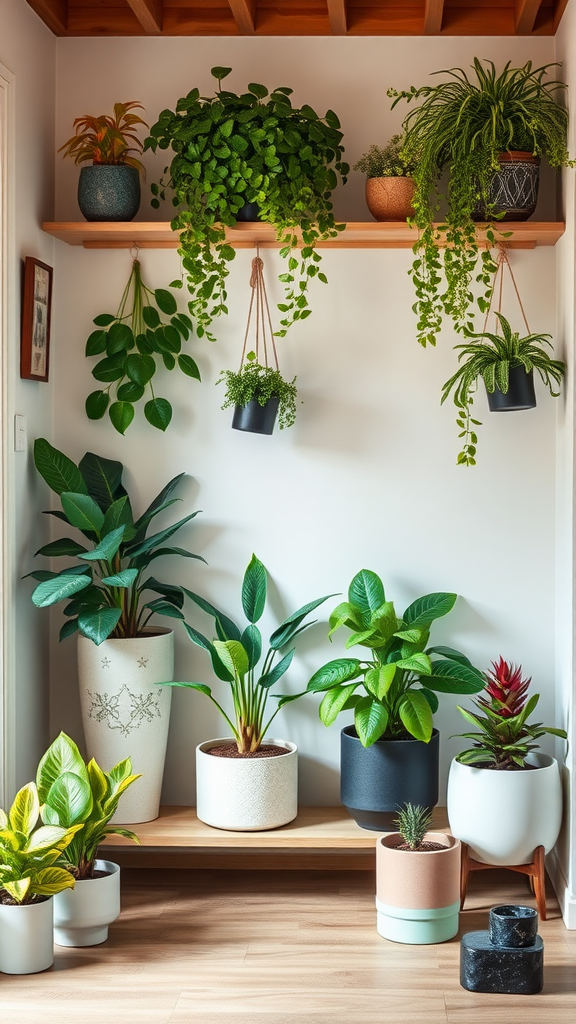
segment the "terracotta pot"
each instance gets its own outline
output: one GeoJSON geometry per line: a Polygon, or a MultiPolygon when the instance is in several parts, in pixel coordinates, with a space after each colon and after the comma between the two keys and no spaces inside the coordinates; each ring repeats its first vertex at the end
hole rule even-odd
{"type": "Polygon", "coordinates": [[[404,221],[409,217],[413,217],[415,212],[411,205],[416,185],[411,177],[389,177],[367,178],[366,183],[366,201],[370,212],[376,221],[404,221]]]}
{"type": "Polygon", "coordinates": [[[276,828],[293,820],[297,813],[297,746],[291,742],[267,738],[266,743],[284,747],[289,753],[267,758],[231,758],[214,756],[207,752],[211,747],[234,741],[229,737],[204,742],[196,747],[197,815],[200,820],[213,827],[235,831],[258,831],[276,828]]]}
{"type": "MultiPolygon", "coordinates": [[[[535,212],[538,196],[540,159],[529,152],[518,151],[502,152],[497,156],[500,168],[494,175],[490,184],[488,196],[493,207],[492,213],[500,213],[504,216],[497,221],[525,221],[535,212]]],[[[473,220],[485,220],[486,209],[478,202],[473,214],[473,220]]]]}
{"type": "Polygon", "coordinates": [[[426,944],[446,941],[457,935],[458,927],[461,846],[458,839],[441,833],[431,832],[426,834],[425,841],[443,844],[441,850],[415,852],[396,849],[405,841],[398,833],[383,836],[378,839],[376,850],[377,890],[376,897],[378,933],[384,937],[399,942],[413,944],[426,944]]]}

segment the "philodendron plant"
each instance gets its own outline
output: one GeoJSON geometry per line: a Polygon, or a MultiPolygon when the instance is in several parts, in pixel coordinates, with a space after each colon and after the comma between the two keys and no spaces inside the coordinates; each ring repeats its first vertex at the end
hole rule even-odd
{"type": "Polygon", "coordinates": [[[108,835],[121,835],[139,844],[139,839],[133,832],[122,827],[110,825],[110,820],[117,810],[120,798],[127,788],[141,776],[132,773],[131,760],[127,758],[106,772],[101,769],[93,758],[87,765],[74,742],[62,731],[43,756],[38,767],[36,783],[41,805],[40,812],[43,822],[48,826],[57,826],[63,829],[78,829],[63,852],[63,857],[73,877],[79,880],[93,877],[98,847],[108,835]]]}
{"type": "Polygon", "coordinates": [[[393,602],[386,600],[383,584],[378,575],[370,570],[361,570],[350,583],[348,601],[340,603],[330,616],[330,638],[342,625],[352,631],[345,647],[363,646],[370,652],[367,658],[338,658],[321,667],[309,681],[306,692],[325,692],[320,707],[320,718],[326,726],[331,725],[342,711],[353,709],[356,732],[364,747],[369,747],[380,738],[391,739],[410,737],[429,743],[433,728],[433,713],[439,708],[436,692],[474,694],[484,688],[484,677],[463,654],[449,647],[441,646],[428,647],[431,624],[452,610],[457,598],[455,593],[432,593],[417,599],[398,618],[393,602]],[[364,693],[356,692],[360,686],[364,693]]]}
{"type": "Polygon", "coordinates": [[[62,510],[49,513],[78,529],[90,546],[67,536],[45,545],[35,553],[48,557],[72,557],[80,560],[58,572],[37,570],[27,574],[39,582],[32,595],[33,604],[43,608],[67,600],[64,610],[67,619],[60,632],[60,641],[78,631],[98,645],[109,637],[124,638],[142,635],[151,617],[156,614],[182,620],[185,588],[144,575],[155,558],[171,555],[205,560],[185,549],[168,545],[169,539],[198,513],[192,513],[170,526],[148,536],[148,530],[153,518],[178,500],[171,496],[185,474],[172,478],[139,518],[134,518],[129,496],[122,483],[123,464],[88,452],[77,465],[43,438],[34,441],[34,459],[36,468],[51,489],[61,497],[62,510]]]}
{"type": "Polygon", "coordinates": [[[230,727],[240,753],[249,754],[258,750],[268,729],[281,707],[303,694],[272,694],[271,689],[290,667],[295,651],[293,646],[275,663],[275,659],[284,651],[295,637],[315,622],[305,619],[332,594],[320,598],[306,604],[284,620],[271,634],[263,664],[259,669],[262,653],[262,636],[257,624],[265,609],[267,590],[267,570],[254,554],[245,572],[242,587],[242,607],[249,624],[242,630],[228,617],[199,595],[187,591],[192,600],[204,611],[214,618],[217,638],[212,641],[185,622],[184,626],[193,643],[210,653],[214,673],[221,680],[229,684],[233,707],[233,716],[229,716],[213,694],[209,686],[199,682],[168,682],[160,684],[195,689],[209,697],[230,727]],[[266,708],[271,695],[278,701],[277,706],[269,715],[266,708]]]}

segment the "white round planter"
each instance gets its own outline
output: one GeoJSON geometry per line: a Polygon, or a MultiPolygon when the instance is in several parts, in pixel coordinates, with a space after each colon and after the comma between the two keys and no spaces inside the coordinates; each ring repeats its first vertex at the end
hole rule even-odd
{"type": "Polygon", "coordinates": [[[451,764],[448,783],[447,806],[450,827],[452,834],[467,844],[474,859],[484,863],[502,866],[529,863],[537,846],[543,846],[547,854],[554,847],[560,830],[562,814],[562,793],[558,765],[555,759],[546,754],[534,753],[527,756],[527,762],[537,767],[530,770],[506,772],[464,765],[455,760],[451,764]]]}
{"type": "Polygon", "coordinates": [[[88,754],[105,770],[130,756],[134,773],[142,773],[143,778],[136,781],[121,798],[118,811],[112,820],[116,823],[132,824],[152,820],[158,816],[168,733],[172,688],[155,685],[159,682],[173,680],[174,660],[174,634],[167,630],[159,630],[136,638],[106,640],[98,646],[82,635],[78,639],[78,665],[82,718],[88,754]]]}
{"type": "Polygon", "coordinates": [[[235,742],[229,738],[211,740],[200,744],[196,749],[197,815],[200,820],[213,827],[235,831],[258,831],[276,828],[293,820],[297,813],[297,746],[291,742],[267,738],[266,743],[282,746],[289,752],[275,757],[238,759],[214,756],[206,752],[220,743],[235,742]]]}
{"type": "Polygon", "coordinates": [[[117,864],[104,860],[97,860],[95,866],[97,870],[108,872],[104,877],[76,881],[74,889],[65,890],[54,897],[54,941],[61,946],[83,947],[95,945],[105,942],[108,937],[108,927],[120,915],[120,869],[117,864]]]}
{"type": "Polygon", "coordinates": [[[39,903],[20,906],[0,905],[0,971],[7,974],[29,974],[47,970],[52,964],[54,959],[53,950],[53,899],[49,898],[39,903]]]}

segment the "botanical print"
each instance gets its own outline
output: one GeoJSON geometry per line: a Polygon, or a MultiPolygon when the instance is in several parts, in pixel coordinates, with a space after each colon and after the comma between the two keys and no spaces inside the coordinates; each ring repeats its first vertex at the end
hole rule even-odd
{"type": "Polygon", "coordinates": [[[41,377],[46,375],[47,356],[48,320],[49,272],[43,267],[36,265],[34,271],[34,295],[33,318],[31,349],[31,370],[34,375],[41,377]]]}
{"type": "Polygon", "coordinates": [[[125,737],[139,727],[143,721],[151,722],[155,717],[161,717],[160,700],[159,694],[152,691],[147,694],[141,694],[133,693],[125,683],[117,694],[87,692],[90,700],[89,717],[97,721],[106,723],[111,730],[119,730],[125,737]],[[127,698],[129,702],[127,720],[122,718],[121,700],[125,706],[127,698]]]}

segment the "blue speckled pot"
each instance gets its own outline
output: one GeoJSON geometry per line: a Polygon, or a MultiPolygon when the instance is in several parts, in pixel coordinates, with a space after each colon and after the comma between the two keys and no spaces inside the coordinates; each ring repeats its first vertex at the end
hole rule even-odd
{"type": "Polygon", "coordinates": [[[89,221],[131,221],[138,212],[141,197],[139,173],[136,168],[125,165],[112,165],[96,164],[81,169],[78,187],[78,203],[83,216],[89,221]]]}

